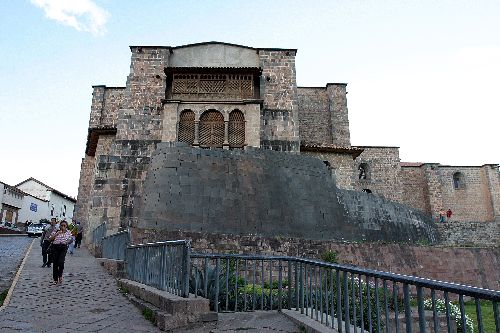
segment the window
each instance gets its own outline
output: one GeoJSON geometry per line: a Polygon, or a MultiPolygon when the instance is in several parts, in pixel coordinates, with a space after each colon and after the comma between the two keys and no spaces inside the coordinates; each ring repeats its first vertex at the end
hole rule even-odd
{"type": "Polygon", "coordinates": [[[454,189],[460,189],[465,187],[464,178],[463,174],[460,172],[455,172],[453,175],[453,183],[454,189]]]}
{"type": "Polygon", "coordinates": [[[358,179],[360,180],[364,180],[369,179],[369,168],[367,163],[361,163],[358,167],[358,179]]]}
{"type": "Polygon", "coordinates": [[[179,119],[178,140],[179,142],[183,142],[187,143],[191,145],[194,143],[195,135],[195,115],[193,111],[189,110],[184,110],[180,115],[179,119]]]}
{"type": "Polygon", "coordinates": [[[243,113],[239,110],[234,110],[229,114],[228,133],[228,139],[230,147],[243,147],[245,140],[245,122],[243,113]]]}
{"type": "Polygon", "coordinates": [[[222,148],[224,141],[224,131],[225,133],[224,119],[223,115],[219,112],[215,110],[208,110],[201,115],[199,125],[199,141],[200,147],[215,147],[222,148]]]}

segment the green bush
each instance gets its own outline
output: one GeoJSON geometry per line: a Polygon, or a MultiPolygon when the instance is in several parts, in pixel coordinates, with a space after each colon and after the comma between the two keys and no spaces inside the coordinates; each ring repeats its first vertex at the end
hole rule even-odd
{"type": "MultiPolygon", "coordinates": [[[[457,326],[457,333],[464,333],[463,325],[462,324],[460,308],[455,304],[449,301],[450,313],[450,317],[455,318],[457,326]]],[[[436,307],[436,311],[440,313],[446,313],[446,305],[445,300],[441,299],[436,299],[435,301],[436,307]]],[[[474,333],[474,321],[465,313],[466,325],[466,329],[467,333],[474,333]]],[[[424,302],[424,308],[427,310],[432,310],[432,299],[426,299],[424,302]]]]}

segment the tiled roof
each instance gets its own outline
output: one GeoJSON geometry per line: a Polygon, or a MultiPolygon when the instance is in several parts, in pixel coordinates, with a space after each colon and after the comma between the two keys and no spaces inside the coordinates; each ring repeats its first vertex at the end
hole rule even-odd
{"type": "MultiPolygon", "coordinates": [[[[75,203],[76,203],[77,200],[76,199],[57,190],[34,178],[32,177],[30,177],[30,178],[14,186],[17,188],[20,185],[25,183],[29,181],[33,181],[38,183],[54,193],[55,193],[62,197],[75,203]]],[[[39,198],[36,198],[45,201],[47,201],[39,198]]],[[[27,195],[34,196],[30,194],[29,194],[27,195]]]]}
{"type": "Polygon", "coordinates": [[[353,159],[357,157],[363,152],[363,148],[340,146],[332,144],[319,144],[308,143],[301,144],[300,151],[328,152],[348,154],[352,155],[353,159]]]}

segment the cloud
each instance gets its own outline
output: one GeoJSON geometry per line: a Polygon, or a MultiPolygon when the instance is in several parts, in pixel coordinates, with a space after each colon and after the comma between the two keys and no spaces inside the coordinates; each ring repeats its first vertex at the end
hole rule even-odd
{"type": "Polygon", "coordinates": [[[91,33],[96,36],[103,35],[106,31],[105,26],[109,14],[103,9],[90,0],[31,0],[31,3],[43,9],[46,17],[61,23],[72,27],[79,31],[86,31],[91,33]]]}

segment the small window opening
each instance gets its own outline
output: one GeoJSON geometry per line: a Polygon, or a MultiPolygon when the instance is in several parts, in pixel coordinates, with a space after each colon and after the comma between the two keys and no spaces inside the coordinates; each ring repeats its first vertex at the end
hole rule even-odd
{"type": "Polygon", "coordinates": [[[454,189],[459,189],[464,188],[464,178],[463,174],[459,172],[455,172],[453,175],[453,183],[454,189]]]}
{"type": "Polygon", "coordinates": [[[369,179],[368,178],[368,165],[365,163],[361,163],[358,167],[358,179],[363,180],[369,179]]]}
{"type": "Polygon", "coordinates": [[[361,191],[367,193],[371,194],[373,192],[369,189],[364,189],[361,191]]]}

